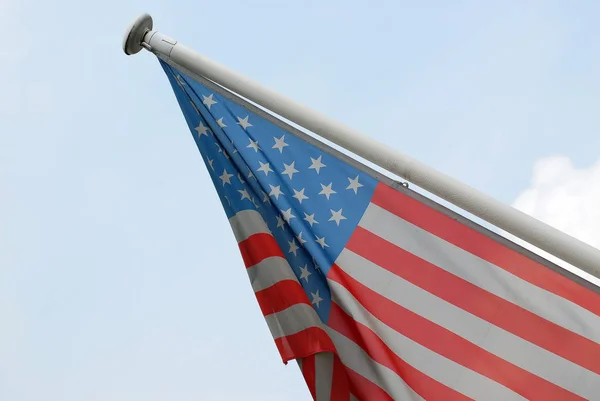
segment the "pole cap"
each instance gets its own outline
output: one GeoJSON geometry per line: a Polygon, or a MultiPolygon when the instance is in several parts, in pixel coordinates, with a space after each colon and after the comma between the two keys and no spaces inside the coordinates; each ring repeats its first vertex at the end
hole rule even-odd
{"type": "Polygon", "coordinates": [[[123,43],[123,51],[128,55],[132,55],[138,53],[142,48],[141,44],[144,36],[147,32],[153,28],[153,22],[152,18],[148,13],[144,13],[135,19],[130,25],[124,36],[123,43]]]}

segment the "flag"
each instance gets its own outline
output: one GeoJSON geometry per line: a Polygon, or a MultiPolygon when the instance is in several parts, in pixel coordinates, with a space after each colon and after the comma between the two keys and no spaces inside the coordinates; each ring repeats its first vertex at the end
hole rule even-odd
{"type": "Polygon", "coordinates": [[[600,296],[597,288],[437,204],[308,135],[211,82],[161,61],[229,220],[257,300],[283,361],[297,360],[313,400],[524,400],[563,401],[600,399],[600,296]]]}

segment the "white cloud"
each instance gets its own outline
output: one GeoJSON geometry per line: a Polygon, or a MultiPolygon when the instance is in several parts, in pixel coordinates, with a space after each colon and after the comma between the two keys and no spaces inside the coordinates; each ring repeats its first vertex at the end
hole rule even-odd
{"type": "MultiPolygon", "coordinates": [[[[554,156],[539,160],[534,167],[530,186],[517,197],[513,204],[514,207],[574,237],[595,247],[600,248],[600,160],[589,166],[581,168],[576,168],[568,157],[560,156],[554,156]]],[[[600,281],[564,262],[560,261],[544,252],[527,245],[526,247],[554,262],[599,285],[600,281]]],[[[525,246],[523,242],[509,236],[514,241],[525,246]]]]}

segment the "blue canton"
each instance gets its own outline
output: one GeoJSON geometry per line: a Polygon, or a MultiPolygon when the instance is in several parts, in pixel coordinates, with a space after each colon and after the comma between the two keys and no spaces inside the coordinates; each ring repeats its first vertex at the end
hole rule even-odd
{"type": "Polygon", "coordinates": [[[163,67],[170,81],[184,115],[229,218],[243,210],[251,209],[260,212],[321,319],[326,322],[329,315],[331,297],[325,276],[343,249],[366,209],[378,182],[368,175],[248,110],[161,61],[163,67]]]}

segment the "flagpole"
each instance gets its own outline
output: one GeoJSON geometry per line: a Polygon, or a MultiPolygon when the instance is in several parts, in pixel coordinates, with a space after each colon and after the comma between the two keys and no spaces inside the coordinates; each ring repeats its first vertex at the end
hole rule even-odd
{"type": "Polygon", "coordinates": [[[204,77],[338,145],[371,162],[405,179],[466,211],[600,279],[600,250],[576,239],[532,217],[498,201],[375,140],[360,133],[355,130],[285,96],[196,52],[173,39],[153,29],[153,21],[149,14],[143,14],[131,24],[124,37],[123,50],[128,55],[136,54],[144,48],[167,62],[186,69],[197,75],[204,77]]]}

